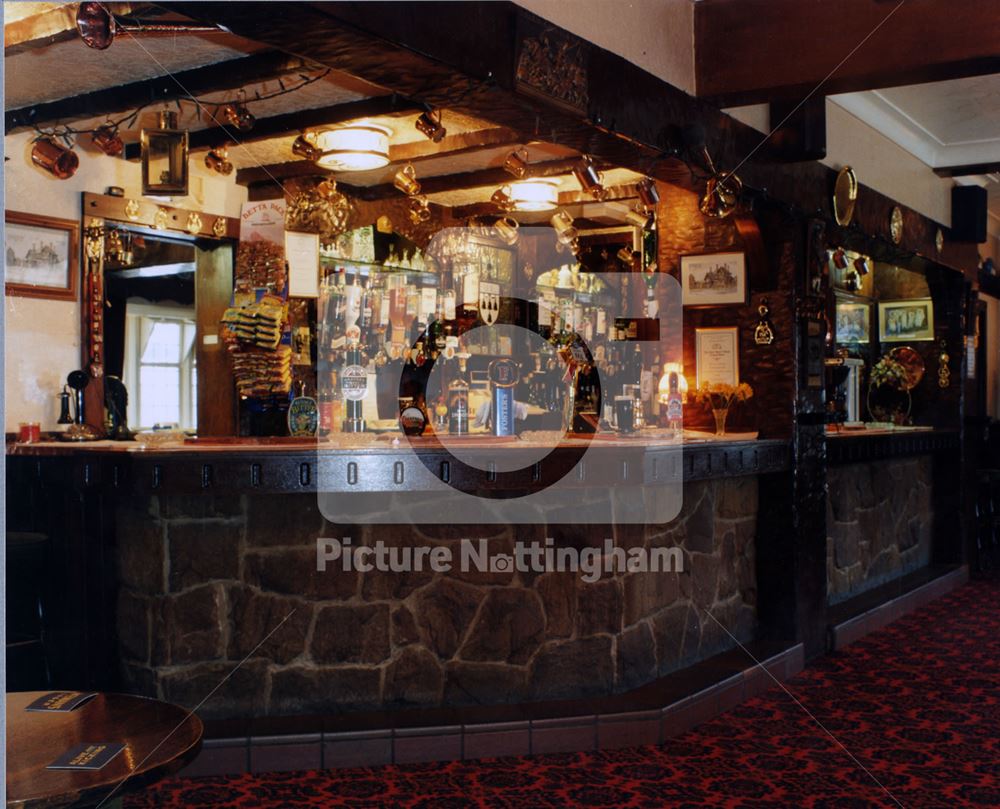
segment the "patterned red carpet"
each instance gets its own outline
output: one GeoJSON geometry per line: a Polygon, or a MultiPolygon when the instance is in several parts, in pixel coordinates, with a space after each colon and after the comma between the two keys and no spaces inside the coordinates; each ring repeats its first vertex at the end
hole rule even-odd
{"type": "Polygon", "coordinates": [[[170,781],[124,802],[128,809],[152,807],[289,809],[293,807],[405,807],[409,809],[588,807],[735,807],[838,809],[891,806],[920,807],[1000,806],[1000,586],[975,582],[810,668],[788,684],[789,691],[844,745],[843,749],[782,691],[777,688],[662,746],[593,753],[364,769],[170,781]]]}

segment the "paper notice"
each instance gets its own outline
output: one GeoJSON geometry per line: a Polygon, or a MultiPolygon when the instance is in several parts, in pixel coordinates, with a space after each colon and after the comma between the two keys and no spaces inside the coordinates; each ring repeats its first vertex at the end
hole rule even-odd
{"type": "Polygon", "coordinates": [[[316,234],[287,231],[284,235],[286,259],[288,263],[289,281],[289,296],[294,297],[317,298],[319,293],[319,238],[316,234]]]}

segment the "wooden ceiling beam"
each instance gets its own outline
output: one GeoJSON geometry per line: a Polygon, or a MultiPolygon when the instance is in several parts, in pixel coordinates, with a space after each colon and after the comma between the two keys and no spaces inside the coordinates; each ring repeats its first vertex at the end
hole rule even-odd
{"type": "Polygon", "coordinates": [[[935,174],[941,177],[957,177],[964,176],[983,175],[1000,172],[1000,161],[982,163],[936,167],[933,170],[935,174]]]}
{"type": "MultiPolygon", "coordinates": [[[[421,185],[421,194],[428,195],[477,188],[499,187],[516,181],[504,168],[488,168],[486,169],[425,177],[416,176],[421,185]]],[[[579,162],[580,158],[563,158],[531,165],[530,174],[523,179],[551,177],[568,174],[579,162]]],[[[373,200],[389,198],[401,194],[392,183],[358,188],[357,193],[362,199],[373,200]]]]}
{"type": "MultiPolygon", "coordinates": [[[[318,108],[299,110],[256,120],[252,130],[242,132],[230,126],[217,126],[189,132],[189,147],[192,151],[211,148],[222,144],[251,143],[287,135],[316,127],[331,126],[366,117],[402,115],[410,114],[423,108],[411,101],[392,95],[387,95],[318,108]]],[[[140,143],[126,144],[124,158],[137,161],[141,155],[140,143]]]]}
{"type": "MultiPolygon", "coordinates": [[[[505,0],[487,2],[286,3],[276,15],[272,3],[169,2],[170,9],[200,21],[221,24],[235,34],[339,70],[405,96],[463,114],[482,117],[536,139],[549,141],[700,194],[705,182],[674,158],[657,159],[677,149],[684,156],[685,134],[693,123],[704,130],[706,147],[721,171],[737,166],[746,189],[767,189],[767,197],[785,205],[831,217],[829,194],[835,172],[819,162],[776,164],[754,149],[760,144],[760,133],[720,111],[714,104],[691,96],[627,61],[505,0]]],[[[904,248],[931,255],[938,223],[905,209],[904,248]]],[[[857,216],[874,233],[881,233],[895,202],[865,186],[857,216]]],[[[973,257],[960,255],[946,246],[943,260],[956,266],[973,257]]],[[[813,43],[823,29],[813,25],[805,39],[813,43]]],[[[840,6],[817,2],[810,7],[840,6]]]]}
{"type": "Polygon", "coordinates": [[[438,144],[426,139],[397,145],[390,147],[390,158],[393,163],[419,163],[442,158],[491,150],[503,146],[521,146],[522,139],[518,132],[506,127],[497,127],[445,136],[438,144]]]}
{"type": "MultiPolygon", "coordinates": [[[[623,185],[606,187],[606,197],[600,202],[612,202],[637,198],[638,194],[636,184],[628,183],[623,185]]],[[[560,205],[588,204],[598,202],[593,196],[583,190],[559,192],[558,199],[560,205]]]]}
{"type": "Polygon", "coordinates": [[[800,101],[822,84],[822,93],[827,95],[974,76],[1000,72],[1000,61],[995,34],[1000,28],[1000,3],[944,0],[912,0],[903,4],[893,0],[841,0],[837,2],[804,2],[800,0],[702,0],[694,6],[696,94],[725,107],[784,100],[800,101]]]}
{"type": "Polygon", "coordinates": [[[246,85],[313,68],[301,59],[280,51],[272,50],[175,73],[173,77],[163,76],[49,102],[31,105],[5,112],[5,126],[8,134],[36,125],[41,126],[120,114],[141,106],[187,97],[188,92],[196,96],[214,92],[232,90],[246,85]]]}

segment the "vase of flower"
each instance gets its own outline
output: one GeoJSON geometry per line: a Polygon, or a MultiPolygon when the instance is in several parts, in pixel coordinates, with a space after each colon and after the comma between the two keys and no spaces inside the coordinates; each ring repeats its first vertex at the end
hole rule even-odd
{"type": "Polygon", "coordinates": [[[694,395],[695,401],[708,406],[712,410],[715,421],[715,435],[720,436],[726,435],[726,423],[729,411],[734,404],[748,400],[753,397],[753,389],[749,384],[743,383],[736,385],[721,383],[709,383],[705,382],[697,388],[694,395]]]}
{"type": "Polygon", "coordinates": [[[906,370],[901,363],[888,354],[879,359],[872,368],[870,375],[867,396],[867,403],[870,416],[874,421],[901,424],[907,423],[912,405],[912,400],[908,387],[908,379],[906,370]]]}

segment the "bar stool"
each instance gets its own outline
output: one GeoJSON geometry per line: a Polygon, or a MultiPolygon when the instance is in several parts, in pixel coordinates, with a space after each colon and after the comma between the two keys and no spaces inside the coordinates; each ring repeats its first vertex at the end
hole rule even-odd
{"type": "Polygon", "coordinates": [[[30,690],[34,688],[51,686],[51,674],[45,641],[46,613],[46,572],[49,553],[49,541],[46,534],[10,531],[6,535],[6,560],[7,690],[30,690]]]}

